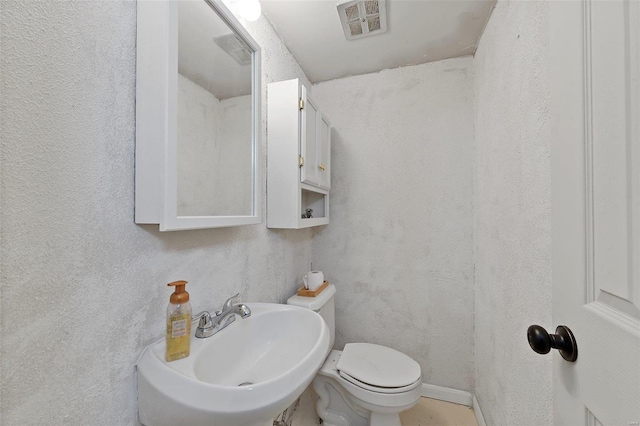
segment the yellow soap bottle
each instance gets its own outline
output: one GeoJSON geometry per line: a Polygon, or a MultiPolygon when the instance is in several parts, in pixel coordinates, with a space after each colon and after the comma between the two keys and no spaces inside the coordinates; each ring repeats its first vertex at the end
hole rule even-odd
{"type": "Polygon", "coordinates": [[[166,361],[168,362],[188,357],[190,352],[191,316],[192,312],[189,301],[189,294],[185,290],[186,281],[177,281],[167,284],[176,288],[170,298],[170,302],[167,308],[166,348],[166,361]]]}

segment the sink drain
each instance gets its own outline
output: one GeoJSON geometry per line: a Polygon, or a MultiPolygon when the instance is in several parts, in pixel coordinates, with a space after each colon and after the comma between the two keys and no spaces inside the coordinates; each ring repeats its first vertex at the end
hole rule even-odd
{"type": "Polygon", "coordinates": [[[255,383],[251,382],[244,382],[240,384],[237,386],[239,387],[252,385],[255,383]]]}

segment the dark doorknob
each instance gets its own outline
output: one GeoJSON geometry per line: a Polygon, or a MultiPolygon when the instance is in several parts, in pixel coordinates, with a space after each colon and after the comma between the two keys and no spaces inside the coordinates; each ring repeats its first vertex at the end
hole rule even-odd
{"type": "Polygon", "coordinates": [[[561,325],[556,328],[556,334],[550,334],[542,327],[538,325],[531,325],[527,331],[527,336],[530,347],[536,352],[540,354],[545,354],[549,353],[551,348],[558,349],[562,357],[569,362],[576,362],[578,354],[577,344],[574,335],[568,327],[561,325]]]}

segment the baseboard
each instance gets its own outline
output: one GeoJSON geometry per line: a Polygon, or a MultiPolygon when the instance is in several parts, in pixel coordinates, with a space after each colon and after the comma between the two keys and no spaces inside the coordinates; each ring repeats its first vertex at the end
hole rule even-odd
{"type": "Polygon", "coordinates": [[[465,405],[473,408],[474,396],[470,393],[465,391],[422,383],[422,396],[433,399],[465,405]]]}
{"type": "Polygon", "coordinates": [[[478,426],[486,426],[486,422],[485,421],[477,399],[475,395],[473,395],[472,400],[473,405],[472,406],[476,419],[478,423],[478,426]]]}
{"type": "Polygon", "coordinates": [[[487,426],[485,421],[479,404],[476,396],[468,392],[450,388],[422,383],[422,392],[421,396],[442,401],[465,405],[472,408],[473,410],[479,426],[487,426]]]}

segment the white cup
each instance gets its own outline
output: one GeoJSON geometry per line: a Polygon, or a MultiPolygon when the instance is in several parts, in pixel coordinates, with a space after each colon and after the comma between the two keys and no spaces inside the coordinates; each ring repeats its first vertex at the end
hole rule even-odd
{"type": "Polygon", "coordinates": [[[303,276],[303,281],[306,289],[313,291],[317,290],[324,282],[324,276],[322,271],[311,271],[307,273],[307,274],[303,276]]]}

